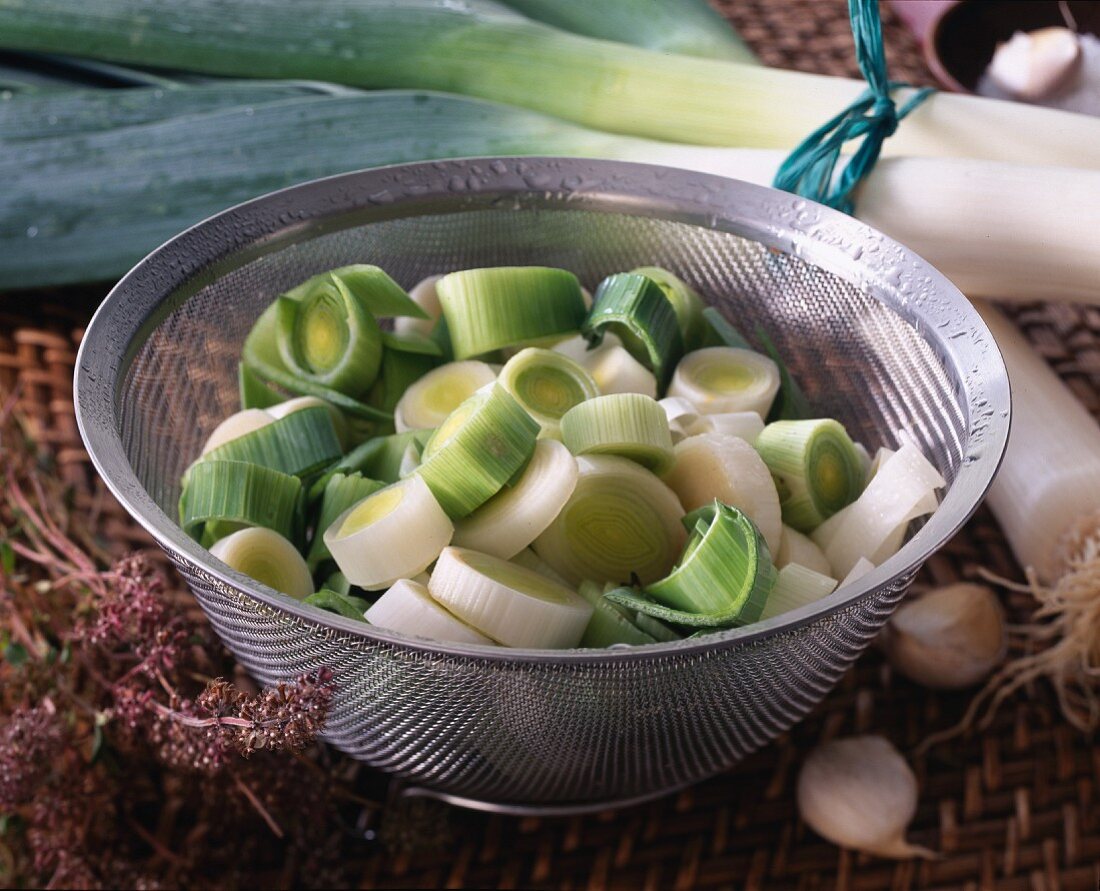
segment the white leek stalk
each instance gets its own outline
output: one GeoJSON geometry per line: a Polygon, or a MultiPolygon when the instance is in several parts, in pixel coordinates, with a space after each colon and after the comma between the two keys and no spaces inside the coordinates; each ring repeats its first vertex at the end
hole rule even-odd
{"type": "Polygon", "coordinates": [[[753,447],[740,438],[717,433],[708,433],[688,437],[674,447],[674,466],[663,479],[676,494],[685,510],[690,511],[711,503],[715,499],[741,510],[757,525],[772,554],[777,553],[780,546],[782,527],[782,518],[779,497],[770,471],[753,447]]]}
{"type": "Polygon", "coordinates": [[[415,334],[425,337],[430,337],[442,313],[436,285],[443,275],[432,275],[418,282],[409,292],[409,297],[424,311],[428,318],[422,319],[409,316],[402,316],[394,319],[394,331],[398,334],[415,334]]]}
{"type": "Polygon", "coordinates": [[[560,438],[562,417],[576,406],[599,395],[597,385],[589,373],[579,364],[560,352],[530,347],[521,350],[508,360],[499,374],[499,382],[542,427],[540,437],[560,438]]]}
{"type": "Polygon", "coordinates": [[[710,432],[735,436],[744,440],[750,444],[754,444],[765,427],[764,421],[759,414],[753,411],[706,414],[700,416],[685,430],[689,436],[710,432]]]}
{"type": "Polygon", "coordinates": [[[482,387],[493,382],[497,375],[490,366],[480,361],[469,360],[448,363],[430,371],[409,387],[398,402],[394,414],[395,429],[400,433],[412,429],[428,429],[438,427],[458,406],[482,387]]]}
{"type": "Polygon", "coordinates": [[[764,355],[748,350],[729,347],[710,347],[689,353],[678,364],[668,389],[668,395],[686,399],[704,413],[754,412],[762,417],[766,416],[779,390],[780,376],[776,363],[764,355]]]}
{"type": "Polygon", "coordinates": [[[488,645],[495,645],[493,641],[452,614],[432,598],[427,588],[422,584],[409,579],[399,579],[366,611],[365,617],[370,624],[409,635],[449,642],[488,645]]]}
{"type": "Polygon", "coordinates": [[[483,633],[505,646],[533,648],[570,648],[578,644],[592,614],[592,607],[574,591],[513,563],[467,549],[448,547],[443,550],[431,575],[429,589],[433,597],[450,611],[483,633]]]}
{"type": "Polygon", "coordinates": [[[837,588],[844,588],[857,582],[876,567],[873,562],[861,556],[840,582],[837,588]]]}
{"type": "Polygon", "coordinates": [[[572,495],[578,479],[577,462],[567,448],[559,441],[543,439],[537,442],[532,456],[518,482],[505,488],[471,514],[456,523],[453,544],[506,559],[514,558],[549,526],[572,495]]]}
{"type": "Polygon", "coordinates": [[[764,607],[760,619],[765,620],[817,601],[831,593],[838,587],[837,580],[793,561],[779,569],[775,585],[764,607]]]}
{"type": "Polygon", "coordinates": [[[531,548],[527,547],[511,558],[511,562],[528,569],[564,586],[569,587],[570,583],[540,558],[531,548]]]}
{"type": "Polygon", "coordinates": [[[904,529],[910,521],[934,508],[928,496],[947,484],[934,466],[927,460],[915,444],[907,442],[886,460],[858,499],[810,536],[822,549],[837,577],[845,578],[862,558],[871,562],[884,544],[896,537],[898,528],[904,529]]]}
{"type": "Polygon", "coordinates": [[[676,442],[688,435],[688,430],[700,419],[700,414],[697,408],[687,400],[679,397],[667,397],[658,401],[665,413],[673,437],[676,442]]]}
{"type": "Polygon", "coordinates": [[[782,528],[782,535],[779,548],[776,554],[776,565],[781,569],[788,564],[798,564],[808,569],[826,576],[831,575],[832,569],[822,550],[813,540],[785,524],[782,528]]]}
{"type": "Polygon", "coordinates": [[[562,353],[572,359],[588,371],[595,381],[600,392],[605,395],[620,393],[638,393],[656,399],[658,390],[657,381],[652,372],[636,359],[623,347],[619,338],[610,332],[605,332],[602,343],[592,348],[587,339],[579,335],[562,341],[552,347],[553,351],[562,353]]]}
{"type": "Polygon", "coordinates": [[[227,417],[212,431],[201,450],[203,456],[227,442],[259,429],[271,423],[275,418],[266,410],[254,408],[239,411],[227,417]]]}
{"type": "Polygon", "coordinates": [[[450,541],[453,533],[452,523],[424,481],[415,475],[382,489],[345,511],[324,533],[324,541],[340,569],[351,583],[369,590],[385,588],[400,578],[411,578],[426,569],[450,541]]]}
{"type": "Polygon", "coordinates": [[[653,474],[628,459],[613,456],[593,455],[576,458],[580,474],[573,495],[552,523],[534,542],[533,549],[540,558],[573,585],[587,579],[601,582],[629,583],[635,575],[643,584],[657,580],[668,573],[681,552],[686,536],[681,520],[684,512],[675,494],[653,474]]]}
{"type": "Polygon", "coordinates": [[[261,527],[250,527],[236,532],[216,542],[210,549],[211,554],[234,569],[272,588],[297,599],[303,599],[313,593],[314,587],[312,577],[304,559],[291,542],[272,530],[261,527]]]}

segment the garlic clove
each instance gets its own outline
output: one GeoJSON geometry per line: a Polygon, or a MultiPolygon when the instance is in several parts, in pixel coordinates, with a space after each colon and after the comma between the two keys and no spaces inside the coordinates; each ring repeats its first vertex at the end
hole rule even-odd
{"type": "Polygon", "coordinates": [[[993,591],[989,587],[972,584],[956,584],[937,589],[903,604],[894,614],[882,632],[881,643],[890,664],[903,675],[927,687],[939,689],[960,689],[974,685],[985,679],[1003,660],[1007,646],[1006,620],[1003,608],[993,591]]]}
{"type": "Polygon", "coordinates": [[[1030,100],[1040,99],[1056,89],[1076,66],[1081,56],[1080,42],[1077,34],[1065,27],[1047,27],[1028,33],[1016,32],[1009,41],[998,46],[988,68],[988,74],[1000,87],[1019,98],[1030,100]]]}
{"type": "Polygon", "coordinates": [[[814,749],[804,762],[797,781],[797,800],[801,817],[815,832],[839,846],[890,858],[935,857],[935,853],[905,841],[905,832],[917,809],[917,785],[915,776],[894,746],[881,736],[856,736],[827,742],[814,749]]]}

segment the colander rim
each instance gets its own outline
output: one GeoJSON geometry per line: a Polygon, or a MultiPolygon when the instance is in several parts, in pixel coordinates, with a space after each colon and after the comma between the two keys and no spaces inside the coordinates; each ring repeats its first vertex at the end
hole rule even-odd
{"type": "Polygon", "coordinates": [[[164,548],[203,572],[269,608],[352,639],[381,642],[430,654],[489,663],[564,663],[582,665],[668,658],[735,648],[798,629],[840,611],[919,566],[959,530],[981,503],[1003,458],[1011,422],[1011,399],[1007,372],[992,334],[959,289],[919,255],[852,217],[781,191],[725,177],[648,164],[551,157],[488,157],[392,165],[307,181],[230,207],[181,232],[141,260],[112,288],[89,323],[77,355],[74,399],[78,428],[97,473],[131,516],[164,548]],[[169,310],[164,305],[213,282],[218,267],[235,266],[313,235],[370,221],[443,213],[495,207],[508,199],[517,213],[538,208],[597,211],[672,220],[745,237],[846,278],[914,324],[962,383],[962,402],[967,412],[967,444],[956,476],[938,510],[899,552],[859,580],[810,605],[762,622],[700,638],[625,648],[561,650],[506,648],[446,643],[400,634],[310,607],[225,566],[189,537],[153,500],[136,475],[124,451],[118,424],[118,388],[146,336],[169,310]],[[950,313],[969,337],[941,338],[930,305],[950,313]],[[895,273],[902,266],[925,282],[923,292],[906,293],[895,273]],[[480,178],[477,190],[456,191],[456,184],[480,178]]]}

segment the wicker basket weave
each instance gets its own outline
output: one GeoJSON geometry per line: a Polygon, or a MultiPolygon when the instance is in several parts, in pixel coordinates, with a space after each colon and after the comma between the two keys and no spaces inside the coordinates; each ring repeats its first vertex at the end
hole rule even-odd
{"type": "MultiPolygon", "coordinates": [[[[950,725],[963,712],[967,696],[931,693],[891,674],[875,653],[866,655],[806,722],[729,773],[669,799],[627,810],[567,819],[518,819],[454,811],[441,813],[449,841],[438,854],[384,857],[364,848],[361,884],[376,887],[719,888],[818,889],[993,888],[1026,891],[1090,891],[1100,886],[1100,748],[1062,721],[1050,693],[1041,686],[1007,704],[987,732],[910,759],[921,787],[921,803],[910,838],[943,853],[940,860],[896,863],[843,852],[819,839],[797,820],[792,789],[802,755],[821,738],[856,732],[879,732],[909,751],[931,730],[950,725]]],[[[59,474],[76,488],[78,507],[99,513],[102,537],[120,552],[149,542],[102,489],[80,445],[72,412],[71,378],[80,329],[103,290],[70,290],[27,301],[12,295],[0,299],[0,399],[14,393],[38,443],[54,458],[59,474]]],[[[723,0],[718,4],[766,64],[855,76],[844,0],[723,0]]],[[[1100,310],[1038,304],[1011,310],[1031,340],[1096,416],[1100,417],[1100,310]]],[[[995,524],[983,510],[948,547],[932,558],[918,578],[918,587],[974,578],[979,565],[1016,579],[1020,574],[995,524]]],[[[913,42],[884,6],[890,76],[919,83],[930,82],[913,42]]],[[[1028,615],[1028,598],[1011,594],[1005,602],[1013,619],[1028,615]]]]}

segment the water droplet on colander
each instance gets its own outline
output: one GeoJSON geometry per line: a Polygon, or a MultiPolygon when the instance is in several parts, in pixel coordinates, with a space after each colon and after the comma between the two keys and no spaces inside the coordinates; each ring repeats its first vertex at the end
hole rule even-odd
{"type": "Polygon", "coordinates": [[[508,172],[507,165],[501,160],[497,159],[490,164],[490,168],[494,173],[502,175],[508,172]]]}
{"type": "Polygon", "coordinates": [[[582,177],[575,175],[566,177],[562,181],[562,188],[571,191],[580,188],[583,183],[582,177]]]}
{"type": "Polygon", "coordinates": [[[26,238],[34,238],[39,234],[39,230],[37,226],[31,225],[26,230],[26,238]]]}
{"type": "Polygon", "coordinates": [[[529,188],[536,189],[545,189],[551,184],[551,179],[548,174],[537,172],[523,174],[523,181],[529,188]]]}

